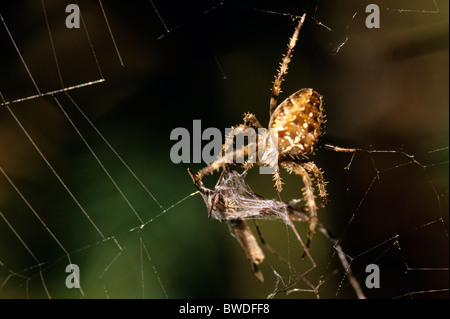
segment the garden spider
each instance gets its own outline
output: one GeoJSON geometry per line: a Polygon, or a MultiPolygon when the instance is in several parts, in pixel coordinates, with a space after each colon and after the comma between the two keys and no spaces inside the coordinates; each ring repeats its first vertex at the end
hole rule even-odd
{"type": "MultiPolygon", "coordinates": [[[[281,84],[285,76],[302,26],[305,20],[306,14],[302,15],[289,42],[287,52],[281,63],[271,91],[269,129],[267,134],[263,136],[258,135],[259,139],[269,139],[272,133],[276,133],[277,141],[276,148],[277,164],[274,171],[275,188],[278,192],[282,191],[282,182],[279,172],[279,165],[289,172],[301,176],[303,183],[303,198],[306,204],[304,210],[308,213],[309,229],[308,241],[306,247],[298,237],[305,251],[303,257],[307,254],[314,267],[314,264],[308,251],[317,223],[317,209],[327,205],[327,196],[324,179],[321,171],[313,162],[308,160],[307,156],[311,154],[322,132],[322,126],[324,119],[322,97],[312,89],[302,89],[294,93],[277,106],[277,102],[281,89],[281,84]],[[321,201],[320,205],[316,204],[313,185],[310,173],[314,176],[321,201]]],[[[195,185],[202,193],[207,195],[209,214],[220,205],[223,211],[235,209],[237,207],[224,207],[224,195],[219,192],[217,196],[213,196],[212,191],[204,186],[202,182],[203,177],[221,168],[225,170],[229,164],[243,167],[247,169],[253,167],[251,163],[240,164],[233,162],[234,157],[249,156],[249,144],[242,148],[233,150],[231,156],[221,156],[209,165],[203,168],[195,175],[188,169],[190,175],[195,185]]],[[[261,280],[260,276],[256,271],[256,265],[262,262],[264,257],[243,218],[236,217],[230,223],[235,232],[236,236],[251,262],[254,274],[261,280]]],[[[234,128],[233,132],[227,139],[231,139],[240,132],[244,132],[250,128],[263,128],[254,115],[249,113],[244,113],[244,123],[234,128]]],[[[325,147],[336,151],[352,152],[356,150],[325,145],[325,147]]],[[[255,163],[261,166],[268,166],[259,158],[255,163]]],[[[270,143],[265,143],[269,149],[275,147],[270,143]]],[[[223,154],[227,142],[223,146],[223,154]]],[[[274,149],[266,150],[270,153],[274,149]]]]}

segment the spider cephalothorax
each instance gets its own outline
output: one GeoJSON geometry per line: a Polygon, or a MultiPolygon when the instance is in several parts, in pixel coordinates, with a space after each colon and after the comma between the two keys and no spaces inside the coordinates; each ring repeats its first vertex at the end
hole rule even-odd
{"type": "MultiPolygon", "coordinates": [[[[287,53],[284,57],[272,88],[272,93],[270,101],[270,119],[267,134],[257,137],[268,140],[273,132],[277,138],[276,155],[277,164],[274,171],[275,186],[278,192],[282,191],[282,182],[279,173],[279,166],[294,174],[301,176],[303,183],[303,199],[305,203],[305,211],[309,216],[309,230],[308,243],[304,246],[306,255],[311,259],[308,251],[309,245],[317,223],[317,207],[310,173],[317,184],[318,194],[322,201],[322,206],[326,205],[326,196],[325,183],[321,171],[313,162],[308,160],[307,156],[312,153],[322,131],[323,115],[322,97],[312,89],[302,89],[294,93],[277,106],[278,97],[281,91],[281,84],[287,71],[299,33],[305,19],[305,14],[300,19],[292,37],[289,42],[287,53]]],[[[223,205],[224,201],[221,201],[219,197],[211,195],[211,191],[203,186],[202,179],[205,175],[213,173],[215,170],[224,169],[229,165],[241,166],[247,169],[253,167],[250,163],[239,164],[234,162],[230,163],[230,159],[249,155],[249,144],[244,147],[233,150],[231,156],[221,156],[215,161],[202,169],[195,175],[188,169],[189,174],[197,188],[204,193],[209,194],[208,198],[214,199],[210,205],[210,209],[217,209],[217,205],[223,205]]],[[[230,222],[231,226],[235,228],[235,233],[246,234],[240,238],[241,245],[244,249],[251,263],[255,274],[256,265],[264,261],[260,253],[256,254],[255,251],[250,251],[254,241],[250,235],[248,227],[243,219],[236,218],[239,227],[230,222]]],[[[231,141],[235,135],[245,132],[248,128],[263,128],[254,114],[246,113],[244,117],[244,123],[235,127],[231,135],[226,138],[231,141]]],[[[271,148],[268,152],[273,153],[273,143],[263,143],[267,149],[271,148]]],[[[255,165],[268,166],[267,162],[258,160],[255,165]]],[[[220,210],[233,209],[233,207],[220,207],[220,210]]]]}

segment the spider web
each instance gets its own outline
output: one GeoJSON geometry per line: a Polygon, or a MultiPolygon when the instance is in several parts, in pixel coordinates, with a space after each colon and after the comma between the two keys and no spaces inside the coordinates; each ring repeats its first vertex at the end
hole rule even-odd
{"type": "MultiPolygon", "coordinates": [[[[67,1],[3,2],[0,7],[1,78],[0,83],[0,298],[188,298],[201,297],[266,298],[356,298],[348,279],[349,272],[340,262],[336,244],[341,246],[353,273],[368,298],[448,298],[448,1],[380,1],[381,29],[367,29],[364,25],[366,1],[350,1],[338,6],[320,1],[303,2],[219,1],[142,1],[131,6],[104,1],[78,1],[82,16],[80,29],[65,28],[67,1]],[[268,123],[269,91],[275,71],[294,28],[296,16],[307,14],[280,99],[303,87],[311,87],[324,95],[327,123],[323,143],[360,149],[355,154],[337,153],[322,148],[311,158],[324,171],[330,202],[327,208],[318,211],[319,220],[337,241],[332,243],[317,231],[309,252],[318,266],[308,274],[309,287],[302,280],[285,292],[278,291],[295,274],[274,255],[266,251],[267,260],[260,267],[266,282],[260,283],[252,276],[247,259],[225,225],[207,218],[205,205],[186,172],[186,168],[199,169],[203,164],[173,164],[170,160],[170,132],[178,126],[191,130],[193,119],[202,119],[202,128],[215,127],[222,129],[241,122],[243,112],[253,112],[262,124],[268,123]],[[381,273],[380,288],[367,289],[365,284],[367,264],[378,264],[381,273]],[[80,289],[68,289],[65,284],[67,264],[77,264],[80,269],[80,289]]],[[[259,221],[263,238],[299,271],[310,267],[291,231],[281,222],[259,221]]],[[[300,196],[301,178],[284,174],[284,191],[278,198],[269,176],[257,174],[257,169],[250,171],[245,181],[257,194],[287,202],[300,196]]],[[[297,224],[299,233],[306,238],[307,224],[297,224]]],[[[218,174],[204,180],[213,187],[218,174]]]]}

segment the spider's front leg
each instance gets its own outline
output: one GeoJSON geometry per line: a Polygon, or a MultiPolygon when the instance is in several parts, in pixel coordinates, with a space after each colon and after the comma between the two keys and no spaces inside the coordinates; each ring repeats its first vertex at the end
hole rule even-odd
{"type": "MultiPolygon", "coordinates": [[[[208,218],[211,218],[211,215],[212,211],[217,203],[219,199],[220,198],[214,195],[216,194],[212,194],[211,190],[205,187],[201,179],[198,178],[198,175],[196,175],[192,172],[190,168],[187,169],[187,170],[193,182],[197,189],[201,192],[202,196],[207,204],[208,212],[208,218]]],[[[219,180],[220,181],[223,176],[224,170],[219,180]]]]}
{"type": "Polygon", "coordinates": [[[289,42],[287,52],[283,59],[273,85],[271,93],[270,106],[270,113],[271,117],[277,106],[278,97],[281,92],[281,84],[284,79],[284,77],[287,73],[288,65],[291,59],[299,34],[301,28],[305,20],[306,14],[302,14],[304,15],[301,17],[292,37],[289,42]]]}
{"type": "MultiPolygon", "coordinates": [[[[233,144],[233,138],[237,135],[242,133],[250,127],[246,125],[237,125],[226,138],[226,142],[222,147],[222,152],[217,159],[200,170],[194,175],[188,167],[188,172],[195,186],[204,193],[208,190],[203,184],[202,180],[206,175],[211,174],[215,171],[217,171],[222,168],[225,169],[227,165],[234,165],[248,169],[252,167],[252,163],[236,163],[236,159],[250,156],[249,153],[255,150],[249,147],[254,145],[246,145],[238,149],[234,149],[230,150],[233,144]]],[[[260,125],[256,117],[252,114],[249,113],[244,116],[244,120],[255,125],[260,125]]]]}

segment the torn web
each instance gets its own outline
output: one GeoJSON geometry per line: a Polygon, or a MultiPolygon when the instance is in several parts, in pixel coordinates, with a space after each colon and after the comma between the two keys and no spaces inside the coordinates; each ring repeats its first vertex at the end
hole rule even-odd
{"type": "MultiPolygon", "coordinates": [[[[355,298],[357,294],[349,282],[349,266],[367,298],[448,298],[448,1],[380,1],[381,28],[366,28],[366,1],[350,1],[338,6],[322,1],[299,2],[223,1],[142,1],[131,6],[107,1],[75,1],[81,9],[80,29],[67,29],[65,7],[74,1],[40,1],[2,2],[0,32],[0,298],[190,298],[194,297],[355,298]],[[268,123],[271,82],[299,16],[307,13],[279,101],[301,88],[312,87],[324,96],[327,123],[323,143],[360,149],[355,154],[337,153],[321,148],[310,158],[324,171],[330,205],[318,211],[318,220],[335,239],[334,243],[317,230],[309,250],[316,267],[287,290],[280,289],[311,266],[291,229],[283,221],[259,220],[259,231],[277,254],[265,250],[266,260],[260,266],[265,280],[262,284],[253,277],[245,255],[224,224],[208,219],[205,205],[186,172],[186,168],[200,169],[204,163],[175,164],[170,161],[170,131],[179,126],[192,131],[192,119],[202,119],[202,128],[224,128],[241,123],[243,112],[253,112],[264,126],[268,123]],[[380,288],[366,288],[366,265],[375,264],[380,267],[380,288]],[[66,266],[75,263],[80,269],[80,289],[66,287],[66,266]],[[345,255],[348,267],[342,265],[340,251],[345,255]]],[[[276,195],[270,175],[259,175],[255,167],[246,178],[247,186],[273,203],[286,203],[300,197],[301,178],[281,173],[285,183],[283,193],[276,195]]],[[[296,223],[299,234],[306,240],[308,223],[296,223]]],[[[212,188],[221,174],[205,177],[205,183],[212,188]]]]}

